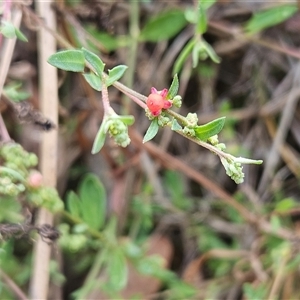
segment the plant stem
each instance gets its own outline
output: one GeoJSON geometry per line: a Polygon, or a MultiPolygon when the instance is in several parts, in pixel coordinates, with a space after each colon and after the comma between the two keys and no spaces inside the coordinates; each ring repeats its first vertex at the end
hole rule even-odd
{"type": "Polygon", "coordinates": [[[113,112],[112,108],[111,108],[109,99],[108,90],[105,80],[107,76],[102,76],[102,92],[101,90],[102,96],[102,100],[104,111],[104,115],[107,116],[111,115],[113,112]]]}
{"type": "Polygon", "coordinates": [[[17,299],[24,300],[28,299],[28,298],[15,282],[7,275],[4,271],[0,270],[0,278],[2,278],[3,282],[8,286],[15,295],[17,299]]]}

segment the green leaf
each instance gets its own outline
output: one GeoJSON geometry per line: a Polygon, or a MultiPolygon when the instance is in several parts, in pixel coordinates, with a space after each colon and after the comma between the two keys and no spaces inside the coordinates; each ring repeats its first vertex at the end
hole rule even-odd
{"type": "Polygon", "coordinates": [[[109,281],[113,289],[113,290],[118,291],[122,289],[126,286],[128,278],[128,269],[124,252],[120,249],[116,248],[110,255],[110,257],[107,270],[108,270],[108,275],[109,281]]]}
{"type": "Polygon", "coordinates": [[[135,120],[134,116],[130,115],[124,115],[122,116],[118,116],[118,120],[119,118],[125,125],[129,125],[129,126],[133,124],[135,120]]]}
{"type": "Polygon", "coordinates": [[[292,198],[285,198],[277,203],[275,207],[275,211],[280,212],[285,212],[298,206],[297,202],[292,198]]]}
{"type": "Polygon", "coordinates": [[[107,77],[106,82],[107,86],[108,86],[112,85],[115,81],[119,80],[123,75],[128,67],[124,65],[119,65],[113,68],[113,69],[108,71],[108,79],[107,77]]]}
{"type": "Polygon", "coordinates": [[[197,11],[195,11],[194,7],[189,7],[187,8],[186,8],[185,12],[184,12],[186,20],[190,23],[195,24],[197,23],[197,11]]]}
{"type": "Polygon", "coordinates": [[[95,138],[92,149],[91,153],[94,154],[98,153],[102,148],[105,142],[106,135],[105,126],[106,121],[104,118],[103,120],[95,138]]]}
{"type": "Polygon", "coordinates": [[[174,65],[172,73],[174,74],[178,73],[181,69],[183,64],[187,58],[188,56],[191,52],[196,42],[194,38],[192,38],[183,49],[178,57],[175,62],[174,65]]]}
{"type": "Polygon", "coordinates": [[[225,121],[225,117],[221,117],[221,118],[216,119],[204,125],[194,127],[193,129],[194,129],[196,137],[200,139],[201,140],[205,141],[210,137],[219,133],[222,129],[224,125],[225,121]]]}
{"type": "Polygon", "coordinates": [[[171,282],[170,293],[171,299],[195,299],[198,291],[197,290],[196,288],[191,285],[190,285],[183,281],[177,280],[175,280],[171,282]]]}
{"type": "Polygon", "coordinates": [[[272,215],[270,219],[271,227],[273,232],[275,232],[280,228],[282,227],[282,223],[281,218],[277,217],[279,216],[273,215],[272,215]]]}
{"type": "Polygon", "coordinates": [[[102,89],[102,82],[101,78],[97,75],[93,73],[85,73],[83,75],[85,79],[89,84],[92,88],[98,91],[101,91],[102,89]]]}
{"type": "MultiPolygon", "coordinates": [[[[104,32],[100,32],[98,28],[95,26],[90,24],[85,26],[86,31],[89,33],[97,40],[106,48],[108,52],[113,51],[120,48],[129,46],[130,41],[130,37],[129,39],[127,35],[118,36],[114,36],[104,32]]],[[[92,42],[89,42],[89,46],[91,49],[95,49],[95,51],[99,51],[98,50],[92,42]]]]}
{"type": "Polygon", "coordinates": [[[208,43],[204,40],[203,41],[203,42],[206,52],[209,56],[213,62],[218,63],[220,63],[221,59],[220,58],[216,53],[210,44],[208,43]]]}
{"type": "Polygon", "coordinates": [[[159,129],[158,120],[158,118],[154,118],[156,119],[153,119],[143,139],[143,143],[145,143],[149,141],[155,137],[159,129]]]}
{"type": "Polygon", "coordinates": [[[177,95],[179,87],[179,83],[178,76],[179,75],[175,74],[167,95],[167,99],[172,99],[177,95]]]}
{"type": "Polygon", "coordinates": [[[204,57],[207,57],[206,53],[205,52],[203,53],[203,49],[205,51],[203,48],[203,45],[202,40],[198,42],[194,45],[192,52],[192,56],[193,68],[196,68],[198,64],[199,60],[199,55],[201,51],[201,55],[203,58],[203,54],[204,54],[205,54],[204,57]]]}
{"type": "Polygon", "coordinates": [[[204,10],[206,10],[212,6],[216,1],[217,0],[198,0],[199,4],[201,4],[204,10]]]}
{"type": "Polygon", "coordinates": [[[12,23],[4,21],[3,20],[3,25],[1,27],[0,32],[7,38],[15,38],[16,36],[15,28],[12,23]]]}
{"type": "Polygon", "coordinates": [[[169,10],[171,11],[164,12],[156,16],[149,21],[142,29],[140,33],[140,39],[143,41],[147,41],[156,42],[169,39],[176,35],[187,23],[183,10],[169,10]]]}
{"type": "Polygon", "coordinates": [[[175,118],[172,120],[171,130],[175,131],[182,130],[182,127],[175,118]]]}
{"type": "Polygon", "coordinates": [[[67,195],[67,199],[66,201],[67,207],[69,211],[73,216],[80,217],[81,213],[81,203],[79,198],[77,195],[77,194],[72,191],[70,191],[67,195]]]}
{"type": "Polygon", "coordinates": [[[94,69],[93,71],[99,76],[101,76],[104,69],[105,64],[102,61],[97,55],[88,50],[84,48],[82,48],[83,53],[86,61],[88,61],[94,69]]]}
{"type": "Polygon", "coordinates": [[[98,230],[104,225],[106,213],[106,192],[103,185],[98,178],[98,177],[92,174],[87,174],[82,181],[79,187],[79,194],[81,202],[81,207],[82,217],[86,224],[87,224],[92,228],[98,230]]]}
{"type": "Polygon", "coordinates": [[[9,99],[15,102],[18,102],[26,99],[29,98],[30,95],[31,94],[24,91],[18,89],[22,87],[22,83],[17,83],[13,82],[15,83],[11,83],[5,86],[3,90],[3,94],[9,99]]]}
{"type": "Polygon", "coordinates": [[[49,64],[53,65],[53,66],[66,71],[78,72],[82,72],[84,71],[85,63],[85,59],[82,51],[80,50],[64,50],[54,54],[49,57],[48,62],[49,64]]]}
{"type": "MultiPolygon", "coordinates": [[[[13,197],[2,195],[1,194],[0,209],[0,222],[2,223],[7,222],[14,223],[18,223],[24,221],[24,216],[22,216],[22,207],[20,203],[13,197]]],[[[1,246],[2,247],[3,243],[1,246]]],[[[1,255],[1,250],[0,253],[1,255]]]]}
{"type": "Polygon", "coordinates": [[[283,22],[295,14],[298,10],[298,8],[296,4],[291,4],[289,5],[282,5],[271,8],[270,9],[261,11],[255,14],[254,15],[247,23],[245,27],[245,29],[248,33],[252,33],[252,34],[260,31],[283,22]]]}
{"type": "Polygon", "coordinates": [[[25,42],[28,42],[28,40],[26,36],[17,28],[15,28],[15,33],[18,39],[25,42]]]}

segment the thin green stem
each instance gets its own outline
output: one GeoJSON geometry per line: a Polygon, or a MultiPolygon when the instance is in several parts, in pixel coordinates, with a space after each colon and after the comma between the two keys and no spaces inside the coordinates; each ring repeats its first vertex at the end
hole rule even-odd
{"type": "Polygon", "coordinates": [[[102,100],[104,111],[105,116],[109,116],[115,114],[115,113],[110,104],[108,90],[106,83],[107,74],[103,74],[102,77],[102,91],[101,89],[102,96],[102,100]]]}

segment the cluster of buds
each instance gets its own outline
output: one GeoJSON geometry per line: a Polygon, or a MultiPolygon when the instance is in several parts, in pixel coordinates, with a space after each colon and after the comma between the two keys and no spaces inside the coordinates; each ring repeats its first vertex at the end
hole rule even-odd
{"type": "Polygon", "coordinates": [[[231,179],[235,181],[236,184],[239,184],[243,182],[244,180],[244,174],[242,170],[243,167],[242,166],[240,162],[237,162],[233,160],[224,158],[225,157],[220,157],[222,163],[225,169],[226,173],[231,179]]]}
{"type": "Polygon", "coordinates": [[[21,145],[14,143],[8,143],[10,144],[5,144],[0,147],[0,162],[3,164],[0,167],[0,194],[15,197],[22,193],[23,193],[30,202],[37,206],[42,206],[53,212],[63,210],[63,203],[58,194],[56,189],[43,186],[43,178],[41,173],[36,170],[32,169],[32,167],[36,166],[38,162],[38,158],[34,153],[30,153],[23,149],[21,145]]]}
{"type": "Polygon", "coordinates": [[[1,172],[0,185],[0,194],[11,196],[16,196],[21,193],[25,190],[25,188],[24,184],[14,182],[13,178],[11,178],[10,174],[7,174],[3,176],[3,172],[1,172]]]}
{"type": "Polygon", "coordinates": [[[117,145],[124,147],[128,146],[130,142],[130,139],[128,133],[128,128],[120,119],[116,118],[111,118],[107,123],[106,125],[108,129],[108,131],[111,137],[113,137],[117,145]]]}

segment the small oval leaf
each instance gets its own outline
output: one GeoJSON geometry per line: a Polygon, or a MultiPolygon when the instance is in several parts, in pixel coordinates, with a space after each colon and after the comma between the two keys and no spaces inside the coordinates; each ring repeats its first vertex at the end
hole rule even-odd
{"type": "Polygon", "coordinates": [[[6,38],[14,38],[16,37],[16,33],[15,28],[12,23],[4,21],[3,20],[3,25],[1,26],[0,31],[6,38]]]}
{"type": "Polygon", "coordinates": [[[108,276],[110,283],[112,287],[115,291],[118,291],[122,289],[126,286],[128,278],[128,269],[126,260],[125,255],[121,249],[116,248],[111,254],[109,258],[108,269],[108,276]]]}
{"type": "Polygon", "coordinates": [[[108,77],[106,80],[106,82],[107,86],[108,86],[112,85],[115,81],[119,80],[123,75],[128,67],[124,65],[119,65],[113,68],[113,69],[108,71],[109,76],[108,77]]]}
{"type": "Polygon", "coordinates": [[[167,99],[172,99],[177,95],[179,87],[179,83],[178,76],[179,75],[175,74],[167,95],[167,99]]]}
{"type": "Polygon", "coordinates": [[[60,69],[67,71],[78,72],[82,72],[84,71],[85,63],[85,59],[83,54],[81,50],[65,50],[56,53],[50,56],[48,60],[48,63],[60,69]]]}
{"type": "Polygon", "coordinates": [[[88,61],[94,69],[95,73],[99,76],[101,76],[104,69],[105,64],[102,61],[97,55],[88,50],[84,48],[82,48],[83,53],[86,61],[88,61]]]}
{"type": "Polygon", "coordinates": [[[123,116],[118,116],[118,120],[119,118],[125,125],[129,125],[129,126],[133,124],[135,120],[134,116],[130,115],[125,115],[123,116]]]}
{"type": "Polygon", "coordinates": [[[154,118],[156,119],[153,119],[143,139],[143,143],[145,143],[149,141],[155,137],[159,129],[158,120],[158,118],[154,118]]]}
{"type": "Polygon", "coordinates": [[[169,10],[171,11],[164,12],[153,18],[147,23],[141,31],[140,36],[141,41],[148,41],[155,42],[172,38],[176,34],[186,25],[187,21],[184,14],[184,10],[169,10]]]}
{"type": "Polygon", "coordinates": [[[218,134],[222,129],[224,125],[225,121],[225,117],[221,117],[221,118],[216,119],[204,125],[194,127],[193,129],[194,129],[196,137],[200,139],[201,140],[205,141],[212,136],[218,134]]]}
{"type": "Polygon", "coordinates": [[[104,225],[106,213],[106,192],[103,185],[100,181],[98,177],[92,174],[87,174],[84,178],[79,187],[79,194],[81,202],[81,206],[82,218],[86,224],[87,224],[92,228],[98,230],[104,225]]]}
{"type": "Polygon", "coordinates": [[[203,40],[203,42],[206,52],[213,62],[218,63],[222,62],[221,61],[220,57],[218,56],[213,48],[210,44],[203,40]]]}
{"type": "Polygon", "coordinates": [[[247,23],[245,28],[248,33],[255,33],[270,27],[278,24],[286,20],[296,13],[298,10],[298,8],[296,4],[293,4],[289,5],[284,5],[278,6],[265,10],[259,12],[255,14],[254,15],[247,23]]]}
{"type": "Polygon", "coordinates": [[[15,27],[15,33],[18,39],[24,42],[28,42],[28,39],[27,38],[19,29],[15,27]]]}
{"type": "Polygon", "coordinates": [[[81,213],[80,213],[81,211],[80,200],[76,193],[75,193],[72,191],[70,191],[67,195],[67,207],[69,211],[73,216],[80,217],[81,213]]]}
{"type": "Polygon", "coordinates": [[[182,130],[182,127],[175,118],[172,120],[171,130],[175,131],[182,130]]]}
{"type": "Polygon", "coordinates": [[[95,138],[92,149],[91,153],[94,154],[98,153],[102,148],[105,142],[106,135],[105,126],[106,120],[103,120],[95,138]]]}
{"type": "Polygon", "coordinates": [[[101,91],[102,89],[102,81],[100,77],[93,73],[85,73],[83,75],[85,79],[89,84],[92,88],[98,91],[101,91]]]}

